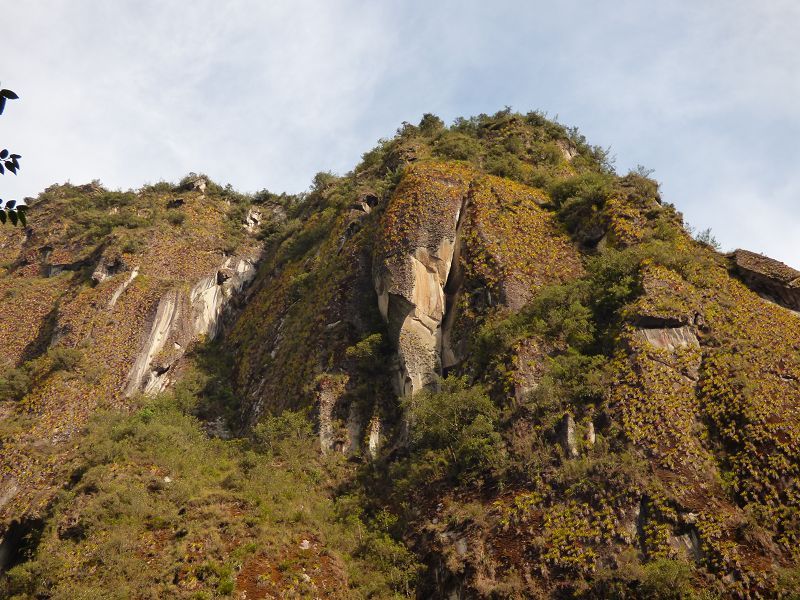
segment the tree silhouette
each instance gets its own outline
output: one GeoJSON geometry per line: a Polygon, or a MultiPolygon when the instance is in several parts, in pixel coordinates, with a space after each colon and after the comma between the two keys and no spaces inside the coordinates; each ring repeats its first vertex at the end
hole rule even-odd
{"type": "MultiPolygon", "coordinates": [[[[25,226],[26,218],[25,213],[28,207],[24,204],[20,204],[14,200],[9,200],[5,201],[0,197],[0,221],[4,224],[9,221],[16,226],[18,222],[25,226]]],[[[0,174],[4,175],[9,172],[16,175],[20,167],[19,163],[20,155],[12,153],[4,147],[0,152],[0,174]]],[[[8,89],[0,89],[0,116],[4,112],[7,101],[18,99],[18,95],[14,92],[8,89]]]]}

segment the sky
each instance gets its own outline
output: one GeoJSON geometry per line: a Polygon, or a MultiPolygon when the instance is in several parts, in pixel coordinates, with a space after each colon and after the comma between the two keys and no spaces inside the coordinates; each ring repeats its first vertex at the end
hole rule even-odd
{"type": "Polygon", "coordinates": [[[796,0],[553,1],[281,0],[172,1],[168,0],[27,0],[4,5],[0,25],[4,54],[0,82],[20,95],[0,117],[0,145],[22,155],[20,175],[0,177],[0,198],[35,196],[51,183],[85,183],[98,178],[109,189],[130,189],[200,171],[241,191],[303,192],[317,171],[348,172],[380,138],[391,137],[403,121],[417,123],[424,112],[435,113],[449,123],[456,117],[495,112],[509,105],[517,111],[541,110],[568,126],[577,126],[592,144],[610,148],[620,174],[643,164],[661,184],[662,197],[683,212],[687,222],[698,230],[709,228],[725,250],[741,247],[763,253],[800,268],[800,5],[796,0]]]}

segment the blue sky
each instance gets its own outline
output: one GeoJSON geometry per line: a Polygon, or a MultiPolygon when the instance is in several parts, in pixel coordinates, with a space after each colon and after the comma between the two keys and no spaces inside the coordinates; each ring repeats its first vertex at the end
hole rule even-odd
{"type": "Polygon", "coordinates": [[[21,175],[0,178],[0,197],[34,196],[52,182],[101,180],[107,187],[127,189],[197,171],[242,190],[302,191],[317,171],[347,172],[379,138],[391,136],[402,121],[417,122],[425,111],[447,120],[511,106],[523,113],[536,108],[580,129],[591,143],[611,148],[620,173],[641,164],[653,170],[666,200],[675,203],[692,226],[711,229],[726,250],[742,246],[800,266],[800,4],[793,0],[722,0],[654,2],[636,1],[417,1],[279,0],[173,1],[28,0],[4,5],[0,33],[5,51],[0,81],[21,95],[0,118],[0,143],[23,155],[21,175]]]}

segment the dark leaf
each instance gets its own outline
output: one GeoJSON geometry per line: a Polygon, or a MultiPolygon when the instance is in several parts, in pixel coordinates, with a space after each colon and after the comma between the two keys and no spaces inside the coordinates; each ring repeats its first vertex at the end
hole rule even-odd
{"type": "Polygon", "coordinates": [[[17,159],[21,158],[21,155],[15,154],[11,154],[10,157],[12,159],[17,159]]]}
{"type": "Polygon", "coordinates": [[[16,211],[20,222],[23,226],[27,226],[25,211],[18,210],[16,211]]]}
{"type": "Polygon", "coordinates": [[[14,161],[8,160],[6,162],[5,160],[5,165],[6,169],[10,171],[16,175],[16,167],[13,162],[14,161]]]}
{"type": "Polygon", "coordinates": [[[4,174],[4,168],[1,163],[0,166],[0,174],[4,174]]]}
{"type": "Polygon", "coordinates": [[[4,225],[6,223],[7,219],[7,214],[4,209],[0,209],[0,223],[1,221],[4,225]]]}
{"type": "Polygon", "coordinates": [[[8,99],[18,99],[18,95],[14,92],[10,90],[6,89],[2,89],[4,90],[0,90],[0,95],[8,99]]]}
{"type": "Polygon", "coordinates": [[[6,99],[4,96],[0,96],[0,115],[2,114],[5,107],[6,99]]]}
{"type": "Polygon", "coordinates": [[[19,168],[19,163],[17,159],[16,158],[12,158],[12,161],[14,165],[18,170],[19,168]]]}
{"type": "Polygon", "coordinates": [[[12,200],[10,200],[6,203],[5,208],[8,210],[10,210],[14,208],[16,204],[16,201],[12,200]]]}
{"type": "Polygon", "coordinates": [[[13,211],[8,211],[8,216],[14,226],[16,226],[18,221],[18,217],[16,211],[11,210],[13,211]]]}
{"type": "Polygon", "coordinates": [[[0,159],[6,159],[9,155],[9,151],[6,149],[2,149],[4,150],[0,151],[0,159]]]}
{"type": "Polygon", "coordinates": [[[19,212],[23,212],[28,210],[29,206],[25,204],[21,204],[17,206],[16,209],[19,212]]]}

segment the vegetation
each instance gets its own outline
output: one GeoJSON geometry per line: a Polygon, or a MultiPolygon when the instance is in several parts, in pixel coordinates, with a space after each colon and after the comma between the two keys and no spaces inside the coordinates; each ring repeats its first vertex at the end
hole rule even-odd
{"type": "MultiPolygon", "coordinates": [[[[4,225],[9,219],[14,226],[19,222],[24,226],[26,222],[26,214],[27,206],[14,200],[4,200],[0,197],[0,220],[4,225]]],[[[0,176],[10,172],[15,175],[20,167],[19,162],[21,155],[10,152],[7,148],[3,148],[0,152],[0,176]]],[[[8,89],[0,89],[0,115],[3,114],[7,101],[18,99],[18,95],[14,92],[8,89]]]]}
{"type": "Polygon", "coordinates": [[[643,167],[622,176],[614,172],[606,150],[588,145],[580,134],[533,112],[523,116],[508,109],[446,125],[432,114],[379,142],[350,174],[319,173],[306,194],[244,196],[193,173],[177,186],[161,183],[133,192],[109,192],[98,185],[53,187],[40,197],[35,217],[49,228],[32,242],[8,237],[0,292],[30,304],[29,326],[16,337],[1,328],[7,354],[0,390],[10,416],[2,421],[4,472],[32,489],[53,491],[11,500],[16,510],[42,520],[39,541],[24,548],[2,585],[18,597],[229,597],[444,597],[458,589],[478,597],[645,598],[790,597],[797,587],[800,431],[796,400],[800,378],[800,324],[795,314],[758,296],[732,274],[709,234],[693,236],[643,167]],[[122,397],[119,391],[161,298],[216,272],[228,257],[257,251],[262,255],[258,276],[222,335],[169,364],[170,391],[150,399],[122,397]],[[437,233],[451,227],[457,219],[460,254],[441,295],[451,356],[441,376],[411,398],[396,398],[398,315],[385,322],[375,296],[373,275],[384,265],[408,276],[409,253],[436,253],[437,233]],[[90,280],[100,260],[123,269],[107,283],[90,280]],[[134,264],[142,269],[112,308],[109,301],[134,264]],[[253,209],[264,217],[257,232],[241,226],[253,209]],[[44,429],[55,432],[52,445],[35,444],[44,429]],[[65,215],[58,229],[48,218],[65,215]]]}
{"type": "Polygon", "coordinates": [[[45,595],[50,598],[172,597],[177,598],[232,597],[237,593],[268,593],[278,597],[405,597],[417,566],[409,552],[355,514],[343,514],[327,492],[349,469],[336,455],[324,461],[315,449],[311,427],[304,415],[290,412],[268,419],[254,431],[252,440],[222,441],[207,438],[200,422],[189,414],[198,398],[185,386],[178,386],[173,393],[155,398],[128,416],[114,412],[98,415],[89,426],[81,451],[72,464],[74,482],[57,496],[34,558],[9,570],[4,597],[29,598],[45,595]]]}

